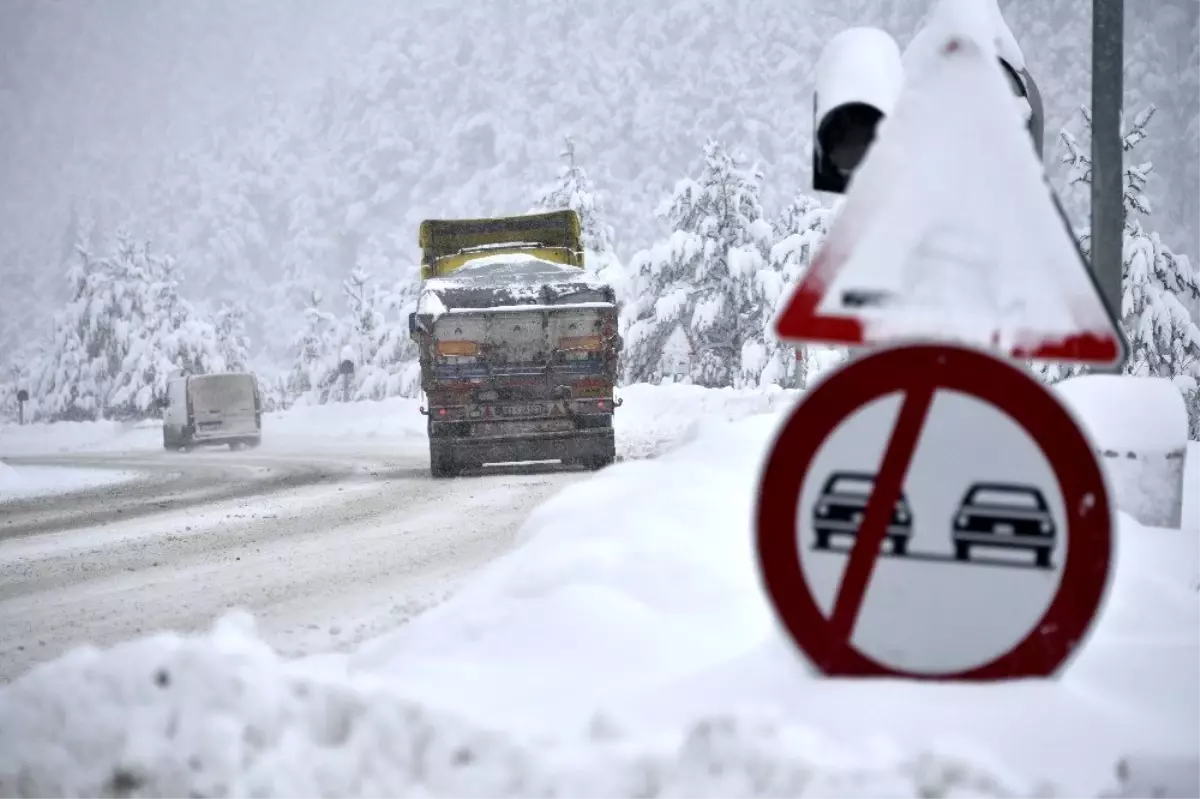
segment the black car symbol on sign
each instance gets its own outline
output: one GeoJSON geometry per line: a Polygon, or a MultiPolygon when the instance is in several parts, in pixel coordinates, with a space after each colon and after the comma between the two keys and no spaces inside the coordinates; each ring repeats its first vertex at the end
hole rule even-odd
{"type": "Polygon", "coordinates": [[[969,561],[972,547],[989,547],[1033,551],[1039,568],[1049,568],[1057,532],[1054,522],[1044,497],[1037,487],[1024,485],[996,483],[975,483],[968,489],[954,518],[952,533],[956,560],[969,561]]]}
{"type": "MultiPolygon", "coordinates": [[[[815,532],[815,549],[828,549],[832,537],[836,535],[857,536],[874,485],[875,475],[867,473],[847,472],[834,472],[825,483],[814,509],[813,524],[815,532]]],[[[891,551],[899,556],[905,554],[912,531],[912,515],[905,496],[901,491],[887,530],[887,537],[891,544],[891,551]]]]}

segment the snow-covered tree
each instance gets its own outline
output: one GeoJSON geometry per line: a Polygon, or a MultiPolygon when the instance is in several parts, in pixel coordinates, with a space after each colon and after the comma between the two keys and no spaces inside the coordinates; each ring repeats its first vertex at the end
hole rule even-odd
{"type": "Polygon", "coordinates": [[[106,415],[127,418],[145,417],[153,412],[156,400],[166,396],[167,382],[172,373],[201,374],[223,371],[225,367],[215,327],[196,312],[192,305],[179,295],[180,276],[176,262],[170,257],[151,254],[148,242],[137,246],[124,240],[112,262],[118,285],[122,285],[122,307],[128,311],[127,326],[120,330],[123,355],[119,372],[114,377],[106,415]]]}
{"type": "Polygon", "coordinates": [[[292,397],[317,404],[341,400],[343,383],[338,368],[342,360],[350,359],[356,368],[350,382],[350,400],[377,400],[392,396],[415,396],[419,391],[419,368],[415,346],[408,337],[407,314],[416,308],[416,267],[390,291],[374,285],[369,274],[357,269],[342,283],[346,310],[342,317],[320,309],[321,295],[316,291],[306,314],[306,326],[294,341],[295,362],[285,384],[292,397]]]}
{"type": "Polygon", "coordinates": [[[294,362],[286,380],[287,390],[291,397],[298,398],[314,392],[327,392],[332,384],[332,378],[329,361],[329,354],[333,346],[337,321],[336,316],[319,308],[324,298],[319,290],[312,290],[308,307],[304,310],[305,326],[293,340],[292,347],[294,362]]]}
{"type": "MultiPolygon", "coordinates": [[[[1200,305],[1200,276],[1186,257],[1173,253],[1162,241],[1158,234],[1144,229],[1143,222],[1153,211],[1144,191],[1153,171],[1152,163],[1126,164],[1124,170],[1124,227],[1121,323],[1132,349],[1124,372],[1133,375],[1173,378],[1191,405],[1193,436],[1198,423],[1194,384],[1200,373],[1200,335],[1196,315],[1200,305]]],[[[1071,184],[1090,185],[1092,177],[1090,153],[1065,129],[1060,135],[1064,150],[1062,161],[1070,166],[1071,184]]],[[[1126,157],[1147,138],[1147,127],[1155,112],[1154,106],[1150,106],[1137,116],[1123,138],[1123,147],[1126,157]]],[[[1036,370],[1049,383],[1087,370],[1057,365],[1039,365],[1036,370]]],[[[1090,229],[1084,228],[1080,236],[1081,249],[1090,257],[1090,229]]],[[[1090,133],[1091,122],[1088,110],[1083,108],[1084,129],[1090,133]]]]}
{"type": "Polygon", "coordinates": [[[373,350],[371,357],[356,375],[356,399],[375,400],[393,396],[417,396],[420,390],[420,370],[416,346],[409,336],[407,316],[415,310],[419,286],[418,267],[413,266],[405,279],[400,280],[390,291],[381,291],[376,300],[376,308],[382,313],[382,321],[375,330],[371,343],[373,350]]]}
{"type": "Polygon", "coordinates": [[[613,287],[622,302],[627,291],[628,279],[615,251],[613,229],[607,222],[602,202],[593,183],[576,158],[576,145],[572,137],[566,136],[560,157],[566,161],[559,169],[557,181],[540,192],[533,205],[534,212],[571,209],[579,215],[582,242],[585,252],[585,265],[588,271],[613,287]]]}
{"type": "Polygon", "coordinates": [[[798,350],[773,338],[769,330],[810,265],[832,222],[832,212],[813,197],[801,192],[782,211],[774,224],[775,243],[770,252],[770,269],[760,274],[759,282],[763,287],[764,297],[770,301],[771,309],[764,344],[767,354],[767,361],[759,380],[760,385],[775,384],[787,387],[806,387],[810,379],[845,358],[843,350],[824,347],[803,347],[798,350]]]}
{"type": "Polygon", "coordinates": [[[244,302],[224,302],[218,310],[214,321],[219,349],[226,369],[232,371],[244,371],[249,369],[250,355],[250,342],[246,328],[247,308],[244,302]]]}
{"type": "Polygon", "coordinates": [[[764,366],[761,350],[764,321],[768,311],[763,292],[756,287],[757,274],[765,268],[772,232],[759,203],[761,173],[729,153],[719,141],[709,139],[704,148],[703,164],[698,178],[679,180],[672,196],[660,206],[658,214],[673,230],[666,240],[635,256],[633,263],[637,271],[637,295],[630,304],[631,321],[625,351],[625,371],[628,382],[661,381],[661,363],[668,340],[681,328],[691,354],[690,382],[706,386],[738,386],[745,380],[756,381],[764,366]]]}
{"type": "Polygon", "coordinates": [[[178,293],[179,273],[174,259],[152,253],[149,244],[120,233],[113,251],[107,258],[94,258],[82,242],[68,274],[69,301],[56,316],[50,352],[30,374],[31,394],[36,397],[40,417],[50,419],[141,418],[153,414],[154,400],[164,395],[167,378],[174,371],[199,374],[223,368],[215,331],[178,293]]]}

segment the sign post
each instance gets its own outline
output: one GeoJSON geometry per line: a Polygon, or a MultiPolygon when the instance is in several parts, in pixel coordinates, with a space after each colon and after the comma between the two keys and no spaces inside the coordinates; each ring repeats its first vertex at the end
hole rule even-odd
{"type": "Polygon", "coordinates": [[[24,404],[29,400],[29,396],[27,390],[21,389],[17,391],[17,396],[19,415],[19,424],[24,426],[24,404]]]}
{"type": "Polygon", "coordinates": [[[342,376],[343,390],[343,402],[347,404],[350,400],[350,382],[355,370],[353,361],[349,359],[343,359],[339,366],[339,372],[342,376]]]}
{"type": "MultiPolygon", "coordinates": [[[[1124,0],[1093,0],[1091,146],[1092,156],[1091,211],[1091,267],[1108,308],[1115,317],[1120,318],[1123,282],[1123,237],[1124,233],[1123,154],[1121,115],[1123,104],[1123,68],[1124,0]]],[[[1118,364],[1111,371],[1120,372],[1123,364],[1118,364]]]]}

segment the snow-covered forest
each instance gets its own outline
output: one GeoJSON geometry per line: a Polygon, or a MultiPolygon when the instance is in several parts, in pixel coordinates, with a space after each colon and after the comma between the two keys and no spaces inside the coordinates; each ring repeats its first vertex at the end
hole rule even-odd
{"type": "MultiPolygon", "coordinates": [[[[0,244],[0,414],[14,415],[18,387],[32,395],[27,411],[40,418],[149,415],[171,369],[253,368],[274,404],[341,400],[335,366],[346,356],[355,361],[354,400],[415,393],[419,388],[405,319],[416,298],[417,224],[427,217],[496,215],[559,207],[574,207],[584,220],[589,266],[624,297],[624,381],[686,380],[707,385],[802,385],[844,354],[814,349],[799,361],[769,335],[770,320],[804,269],[836,212],[829,198],[809,192],[811,68],[823,42],[849,24],[882,24],[905,45],[925,14],[924,4],[893,0],[558,4],[540,1],[355,3],[340,17],[318,2],[256,4],[251,26],[216,28],[197,3],[130,5],[120,56],[100,41],[80,50],[94,11],[24,1],[0,9],[0,36],[22,35],[7,51],[13,91],[0,91],[0,135],[10,156],[0,164],[2,240],[0,244]],[[141,103],[96,101],[146,72],[141,103]],[[235,55],[257,41],[276,42],[251,63],[235,55]],[[225,53],[221,69],[186,68],[225,53]],[[188,40],[184,54],[172,53],[169,41],[188,40]]],[[[1200,30],[1194,1],[1128,5],[1126,297],[1121,312],[1134,349],[1130,372],[1174,377],[1199,419],[1200,305],[1195,262],[1200,250],[1200,30]]],[[[1045,96],[1047,166],[1086,248],[1087,128],[1090,0],[1019,3],[1000,3],[1045,96]]],[[[229,20],[247,19],[234,3],[229,20]]]]}

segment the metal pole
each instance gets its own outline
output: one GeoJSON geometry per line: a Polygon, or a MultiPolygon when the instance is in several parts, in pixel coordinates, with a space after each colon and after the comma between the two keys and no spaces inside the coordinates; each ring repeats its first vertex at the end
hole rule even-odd
{"type": "MultiPolygon", "coordinates": [[[[1124,0],[1093,0],[1092,61],[1092,112],[1091,263],[1093,272],[1104,299],[1115,319],[1121,319],[1124,211],[1123,206],[1123,157],[1121,123],[1123,100],[1123,58],[1124,0]]],[[[1123,363],[1114,370],[1121,371],[1123,363]]]]}
{"type": "Polygon", "coordinates": [[[19,410],[19,425],[23,426],[24,422],[24,415],[23,411],[24,407],[24,402],[18,402],[19,410]]]}

